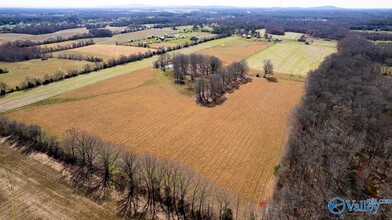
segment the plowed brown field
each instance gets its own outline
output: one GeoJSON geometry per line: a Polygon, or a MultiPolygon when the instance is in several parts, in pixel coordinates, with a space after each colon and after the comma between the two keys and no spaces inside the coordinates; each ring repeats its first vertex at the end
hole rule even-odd
{"type": "Polygon", "coordinates": [[[256,201],[265,198],[270,192],[274,177],[273,172],[274,166],[279,163],[281,152],[287,136],[289,118],[294,106],[298,104],[303,92],[304,83],[281,80],[277,83],[269,83],[265,79],[255,78],[253,82],[242,86],[232,94],[228,95],[227,101],[220,106],[213,108],[207,108],[196,105],[193,99],[182,95],[161,77],[155,70],[148,68],[97,83],[55,98],[58,100],[50,104],[32,107],[11,113],[11,117],[29,123],[37,123],[54,134],[61,135],[67,129],[73,127],[91,132],[113,142],[125,144],[128,149],[137,152],[149,152],[162,157],[177,160],[188,164],[201,174],[230,189],[241,192],[249,199],[256,201]]]}

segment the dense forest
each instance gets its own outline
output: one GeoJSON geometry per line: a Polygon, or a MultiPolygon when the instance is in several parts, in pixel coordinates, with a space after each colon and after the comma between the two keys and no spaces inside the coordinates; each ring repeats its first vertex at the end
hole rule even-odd
{"type": "MultiPolygon", "coordinates": [[[[301,105],[296,111],[292,123],[291,133],[278,173],[276,188],[271,202],[265,207],[264,212],[266,219],[305,219],[332,218],[337,216],[330,213],[327,206],[330,199],[337,196],[347,199],[392,198],[392,126],[392,79],[382,74],[380,66],[391,65],[392,51],[390,47],[378,46],[364,39],[356,37],[348,37],[338,42],[338,52],[325,60],[318,69],[309,74],[306,92],[301,105]]],[[[365,213],[347,211],[340,216],[344,219],[367,218],[365,213]]],[[[382,207],[375,217],[379,219],[389,219],[392,214],[390,207],[382,207]]]]}

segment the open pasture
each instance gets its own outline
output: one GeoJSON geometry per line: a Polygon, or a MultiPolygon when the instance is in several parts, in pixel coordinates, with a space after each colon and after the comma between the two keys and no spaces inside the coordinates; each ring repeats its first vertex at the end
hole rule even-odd
{"type": "Polygon", "coordinates": [[[118,58],[122,55],[125,55],[138,54],[139,52],[144,53],[150,50],[150,51],[154,51],[154,49],[138,47],[125,46],[109,45],[89,45],[91,46],[82,47],[69,50],[61,51],[53,53],[54,57],[55,56],[59,54],[74,54],[91,56],[100,57],[104,59],[105,62],[109,59],[118,58]]]}
{"type": "Polygon", "coordinates": [[[256,201],[262,199],[269,195],[274,180],[273,169],[279,161],[283,145],[287,136],[289,116],[293,108],[299,101],[303,91],[304,83],[282,80],[277,83],[271,83],[263,79],[255,78],[253,82],[242,86],[232,94],[228,94],[227,102],[215,108],[207,108],[196,105],[194,99],[179,93],[177,89],[173,88],[173,84],[163,79],[160,72],[151,68],[147,68],[107,80],[76,90],[10,113],[11,118],[28,123],[37,123],[60,137],[66,130],[73,127],[97,134],[103,138],[121,144],[125,144],[128,149],[138,153],[149,152],[160,157],[177,160],[192,166],[196,171],[219,184],[232,190],[242,192],[249,200],[256,201]]]}
{"type": "Polygon", "coordinates": [[[336,52],[336,42],[332,41],[326,41],[318,40],[308,45],[301,42],[288,41],[281,43],[277,43],[247,58],[248,63],[250,68],[254,70],[258,71],[263,74],[263,61],[267,59],[271,60],[274,66],[274,72],[282,74],[296,75],[301,76],[305,76],[311,70],[316,69],[326,56],[336,52]]]}
{"type": "Polygon", "coordinates": [[[0,69],[8,69],[9,73],[0,74],[0,82],[3,82],[7,84],[9,88],[14,88],[20,84],[27,77],[43,79],[46,74],[50,76],[55,74],[56,71],[61,70],[65,72],[68,70],[82,70],[85,65],[90,62],[84,61],[80,61],[68,60],[52,58],[53,59],[43,60],[37,59],[19,62],[14,62],[10,63],[6,62],[0,62],[0,69]]]}
{"type": "Polygon", "coordinates": [[[76,28],[72,29],[68,29],[48,34],[36,35],[25,34],[11,33],[0,33],[0,40],[8,41],[25,40],[38,41],[42,41],[46,40],[50,38],[54,38],[56,39],[57,37],[68,38],[78,34],[88,33],[88,30],[85,28],[76,28]]]}
{"type": "Polygon", "coordinates": [[[271,43],[251,40],[240,38],[233,38],[229,41],[211,48],[209,48],[199,52],[199,53],[212,56],[215,56],[219,58],[227,64],[229,64],[235,61],[239,61],[246,58],[251,55],[257,53],[257,52],[266,48],[271,45],[271,43]]]}

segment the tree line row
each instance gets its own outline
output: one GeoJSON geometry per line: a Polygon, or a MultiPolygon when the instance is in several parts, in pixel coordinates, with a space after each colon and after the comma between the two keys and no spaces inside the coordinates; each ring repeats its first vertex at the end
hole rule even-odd
{"type": "Polygon", "coordinates": [[[94,43],[92,39],[87,41],[83,41],[66,45],[58,45],[55,47],[47,47],[37,46],[30,41],[23,41],[7,42],[0,45],[0,51],[3,51],[0,54],[0,61],[11,62],[25,61],[33,59],[44,58],[46,57],[45,53],[49,53],[58,51],[67,50],[73,49],[86,46],[93,45],[94,43]]]}
{"type": "Polygon", "coordinates": [[[115,192],[119,195],[118,204],[118,215],[126,219],[155,219],[159,213],[165,215],[167,219],[217,219],[221,220],[242,219],[255,219],[252,205],[245,203],[239,194],[233,193],[221,187],[216,186],[210,181],[196,174],[189,166],[173,161],[161,159],[149,154],[138,155],[124,150],[124,146],[105,141],[84,131],[73,129],[67,130],[62,140],[49,134],[36,125],[26,125],[1,116],[0,121],[0,136],[8,138],[8,141],[16,142],[18,146],[23,146],[25,151],[39,151],[65,164],[70,174],[70,185],[78,192],[100,202],[107,200],[115,192]]]}

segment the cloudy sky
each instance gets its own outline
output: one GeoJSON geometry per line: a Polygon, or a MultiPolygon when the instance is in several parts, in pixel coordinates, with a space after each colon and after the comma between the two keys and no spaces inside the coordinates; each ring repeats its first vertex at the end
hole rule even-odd
{"type": "Polygon", "coordinates": [[[392,8],[392,0],[275,0],[271,1],[255,0],[242,1],[226,0],[200,0],[194,1],[172,0],[109,0],[111,1],[103,0],[30,0],[0,0],[0,7],[78,7],[93,7],[116,6],[139,4],[157,5],[161,6],[176,5],[204,5],[202,6],[215,5],[235,6],[244,7],[301,7],[328,6],[334,6],[348,8],[392,8]]]}

